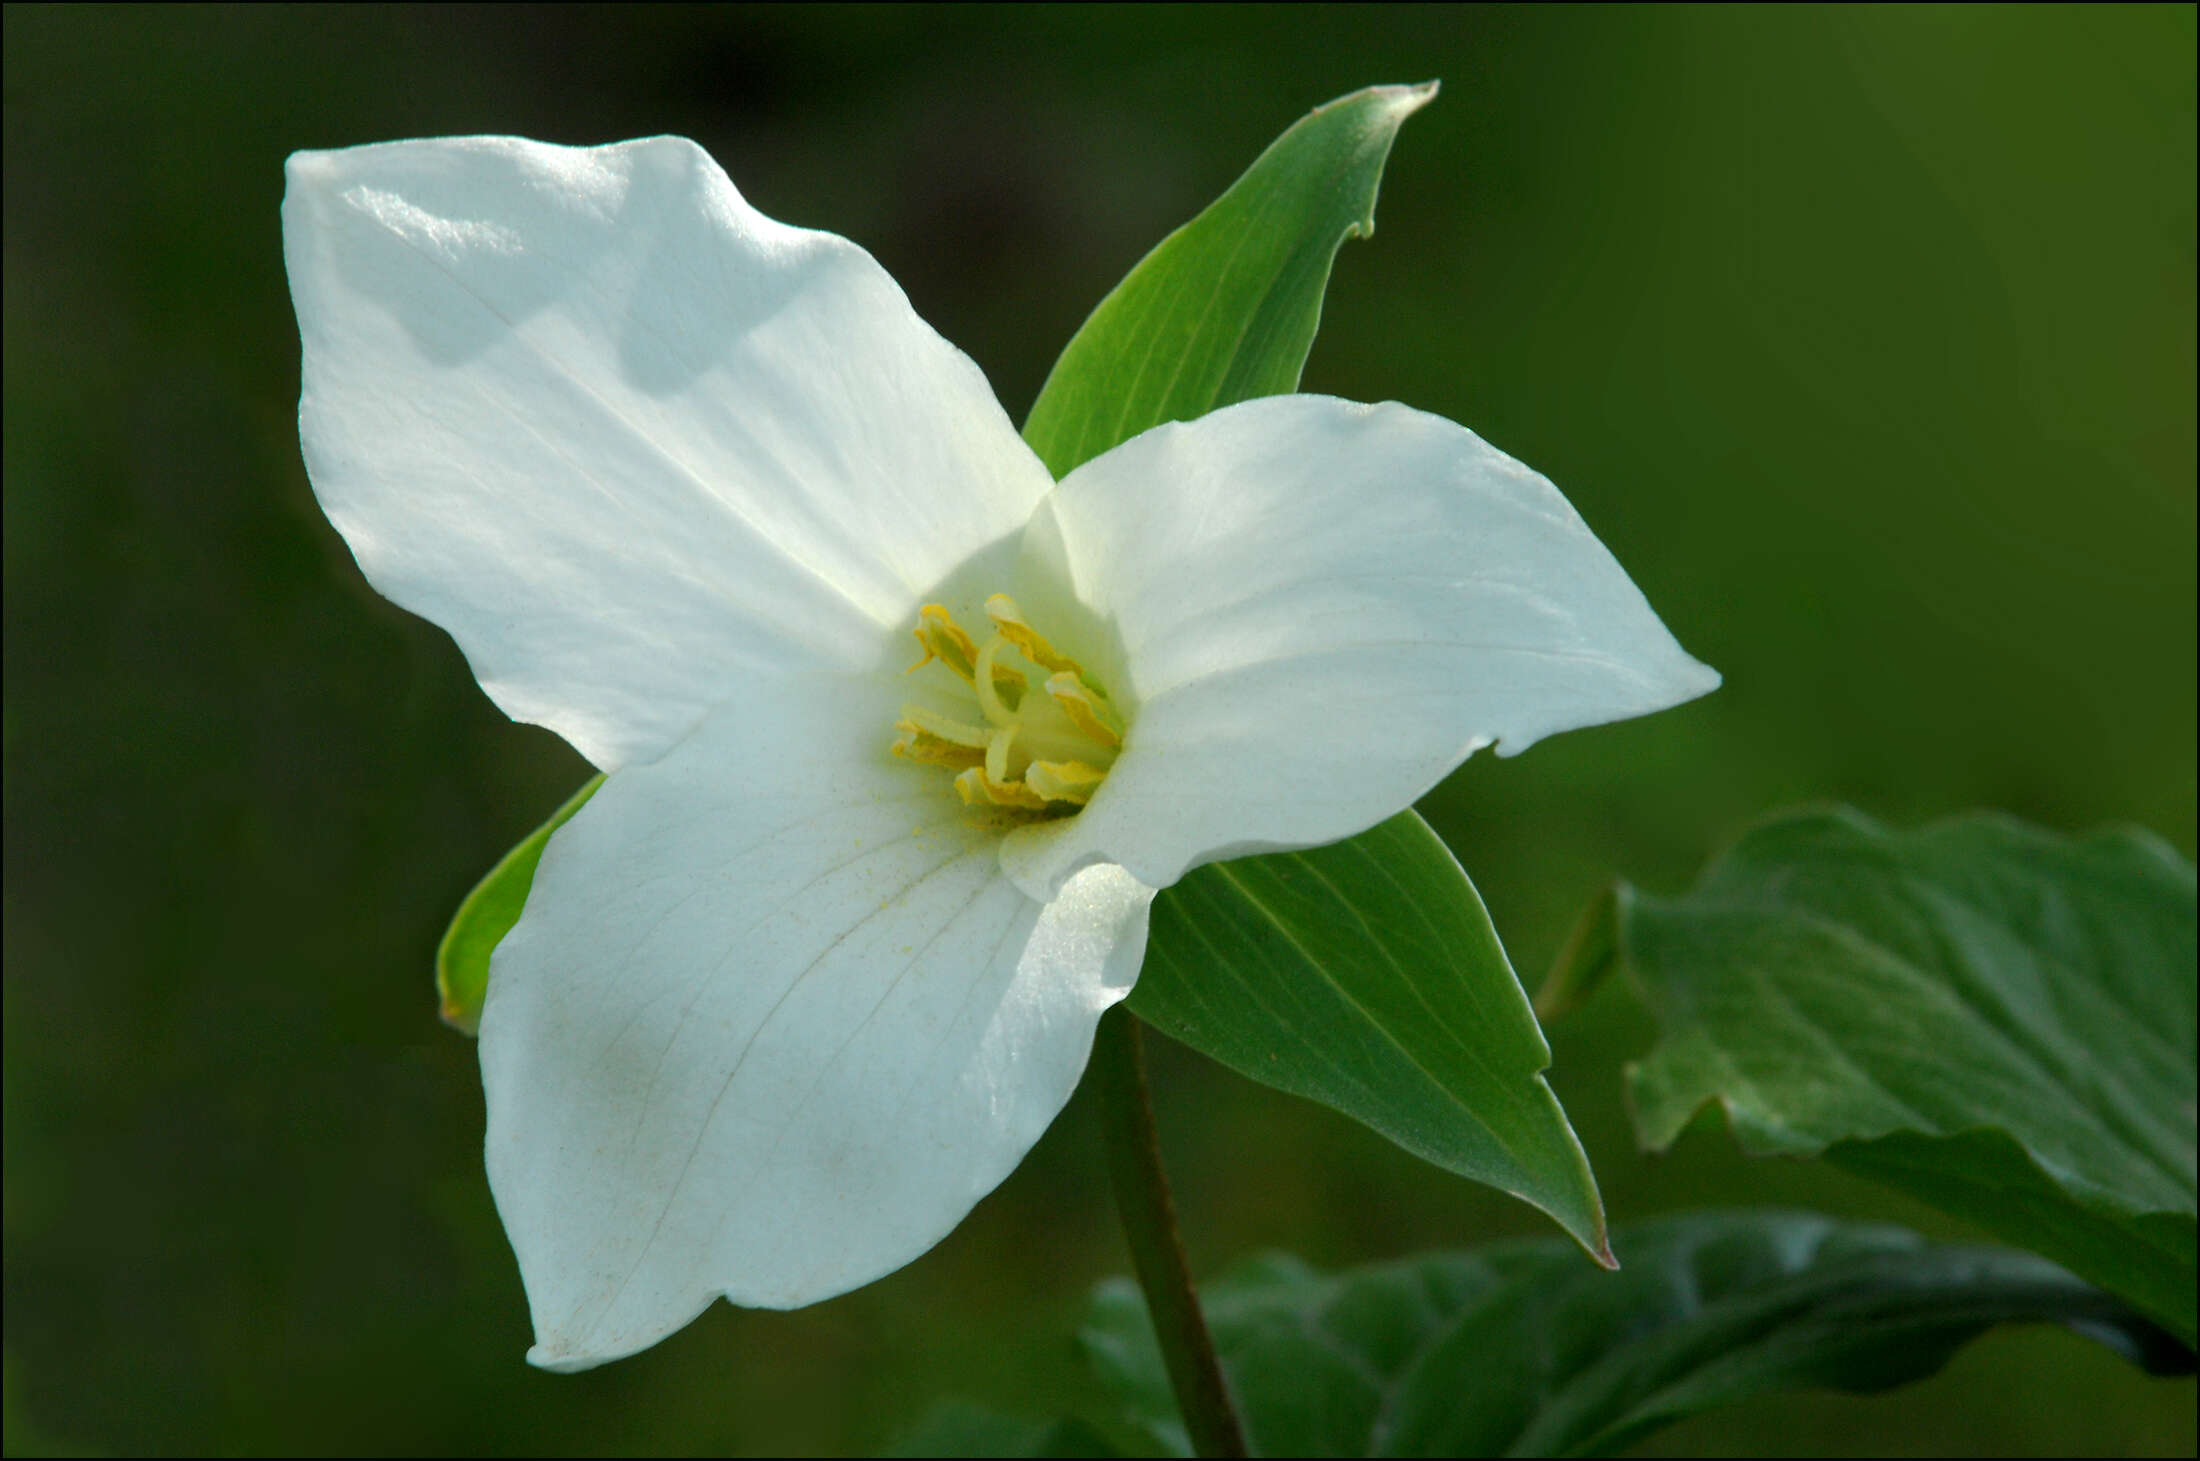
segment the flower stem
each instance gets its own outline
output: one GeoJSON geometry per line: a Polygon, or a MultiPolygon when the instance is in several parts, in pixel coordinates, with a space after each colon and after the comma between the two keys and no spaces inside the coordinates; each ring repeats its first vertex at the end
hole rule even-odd
{"type": "Polygon", "coordinates": [[[1093,1055],[1113,1185],[1135,1267],[1194,1453],[1204,1457],[1245,1457],[1248,1453],[1191,1280],[1168,1182],[1162,1167],[1145,1072],[1140,1022],[1121,1004],[1108,1011],[1099,1024],[1093,1055]]]}

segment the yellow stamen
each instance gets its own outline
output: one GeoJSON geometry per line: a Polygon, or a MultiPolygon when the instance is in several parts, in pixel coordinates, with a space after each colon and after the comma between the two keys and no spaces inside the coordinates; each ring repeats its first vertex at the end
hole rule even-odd
{"type": "Polygon", "coordinates": [[[1047,693],[1085,733],[1112,747],[1118,747],[1123,743],[1118,721],[1111,708],[1082,680],[1077,672],[1065,670],[1052,674],[1045,683],[1047,693]]]}
{"type": "Polygon", "coordinates": [[[1005,594],[995,594],[986,599],[985,610],[1001,634],[1031,661],[1051,672],[1066,671],[1077,672],[1080,668],[1076,662],[1061,654],[1026,622],[1016,602],[1005,594]]]}
{"type": "Polygon", "coordinates": [[[997,630],[981,648],[938,603],[923,605],[915,633],[926,654],[916,669],[937,659],[968,686],[974,714],[943,713],[923,705],[904,705],[890,752],[904,759],[955,771],[954,784],[965,804],[1015,814],[1070,814],[1089,802],[1118,755],[1126,733],[1123,718],[1082,667],[1033,629],[1012,599],[998,594],[986,600],[986,612],[997,630]],[[1041,669],[1046,694],[1029,696],[1030,678],[1004,661],[1013,652],[1041,669]]]}
{"type": "Polygon", "coordinates": [[[924,657],[908,670],[912,673],[937,659],[966,682],[972,681],[977,648],[968,634],[956,625],[948,611],[939,604],[926,604],[919,611],[919,623],[913,632],[924,652],[924,657]]]}
{"type": "Polygon", "coordinates": [[[1048,805],[1045,799],[1022,783],[1010,782],[996,782],[987,777],[982,767],[975,767],[959,773],[953,784],[965,803],[972,805],[989,805],[1037,811],[1046,810],[1048,805]]]}
{"type": "Polygon", "coordinates": [[[984,749],[992,739],[993,731],[987,727],[968,724],[918,705],[905,705],[902,710],[902,719],[896,723],[896,729],[908,732],[923,732],[960,746],[984,749]]]}
{"type": "Polygon", "coordinates": [[[944,607],[931,603],[919,610],[919,624],[914,633],[924,651],[924,657],[908,668],[911,673],[936,660],[945,665],[967,683],[977,685],[979,675],[986,673],[991,693],[1013,710],[1029,686],[1024,674],[1006,665],[994,665],[989,674],[978,667],[982,657],[969,635],[958,626],[944,607]]]}
{"type": "Polygon", "coordinates": [[[897,723],[899,734],[889,749],[897,756],[920,763],[958,769],[983,764],[984,752],[974,747],[949,741],[906,722],[897,723]]]}
{"type": "Polygon", "coordinates": [[[1093,792],[1107,775],[1106,770],[1081,762],[1034,761],[1026,768],[1024,780],[1031,789],[1047,801],[1082,805],[1088,802],[1093,792]]]}

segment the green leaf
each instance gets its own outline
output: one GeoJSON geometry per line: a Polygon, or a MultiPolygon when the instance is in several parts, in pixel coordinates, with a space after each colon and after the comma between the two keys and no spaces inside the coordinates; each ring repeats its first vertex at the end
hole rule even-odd
{"type": "Polygon", "coordinates": [[[1753,830],[1685,896],[1667,901],[1622,891],[1617,904],[1619,946],[1663,1027],[1659,1044],[1628,1073],[1639,1136],[1649,1148],[1665,1148],[1705,1103],[1720,1102],[1740,1143],[1754,1153],[1824,1156],[2051,1258],[2126,1298],[2191,1344],[2195,1333],[2195,882],[2193,868],[2148,834],[2120,830],[2071,841],[1998,817],[1965,818],[1897,834],[1847,810],[1790,816],[1753,830]]]}
{"type": "Polygon", "coordinates": [[[538,865],[550,835],[574,815],[605,781],[601,772],[584,784],[545,822],[505,855],[464,899],[443,937],[436,955],[436,979],[442,1019],[467,1034],[476,1034],[494,948],[519,920],[538,865]]]}
{"type": "MultiPolygon", "coordinates": [[[[1929,1243],[1910,1231],[1790,1212],[1699,1213],[1633,1226],[1614,1235],[1626,1265],[1614,1275],[1588,1268],[1559,1240],[1527,1240],[1326,1274],[1278,1255],[1237,1266],[1202,1289],[1203,1306],[1254,1454],[1357,1456],[1581,1455],[1609,1453],[1681,1418],[1763,1393],[1811,1387],[1870,1393],[1931,1375],[1964,1343],[1998,1322],[2056,1321],[2107,1344],[2157,1374],[2190,1371],[2192,1355],[2130,1308],[2033,1255],[1929,1243]]],[[[1098,1378],[1154,1445],[1168,1454],[1187,1454],[1140,1294],[1127,1279],[1101,1285],[1081,1337],[1098,1378]]]]}
{"type": "Polygon", "coordinates": [[[1369,87],[1321,106],[1281,135],[1219,199],[1153,249],[1099,305],[1060,355],[1028,418],[1022,434],[1057,478],[1087,460],[1160,423],[1193,419],[1223,405],[1295,390],[1317,328],[1332,261],[1344,240],[1373,233],[1376,191],[1397,128],[1438,90],[1431,84],[1369,87]]]}
{"type": "MultiPolygon", "coordinates": [[[[1345,1111],[1422,1157],[1521,1196],[1552,1214],[1593,1253],[1603,1252],[1603,1218],[1592,1176],[1562,1111],[1540,1075],[1550,1056],[1480,901],[1456,860],[1411,811],[1349,842],[1317,852],[1255,858],[1198,870],[1156,900],[1149,954],[1130,1007],[1156,1027],[1253,1078],[1345,1111]]],[[[1345,239],[1370,233],[1381,172],[1399,125],[1436,93],[1436,85],[1372,87],[1326,104],[1286,131],[1220,199],[1157,246],[1096,309],[1059,359],[1025,425],[1024,436],[1057,476],[1144,430],[1255,397],[1294,390],[1316,331],[1332,260],[1345,239]]]]}
{"type": "Polygon", "coordinates": [[[1131,997],[1131,1009],[1155,1027],[1254,1079],[1341,1110],[1428,1161],[1518,1196],[1550,1214],[1591,1252],[1607,1259],[1603,1214],[1588,1162],[1542,1072],[1550,1051],[1477,893],[1449,851],[1420,818],[1409,811],[1344,844],[1215,865],[1195,873],[1156,901],[1146,964],[1131,997]]]}

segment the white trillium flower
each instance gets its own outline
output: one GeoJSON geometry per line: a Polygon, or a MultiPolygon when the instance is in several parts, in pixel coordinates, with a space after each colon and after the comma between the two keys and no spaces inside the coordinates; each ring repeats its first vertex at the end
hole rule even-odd
{"type": "Polygon", "coordinates": [[[283,210],[286,259],[303,339],[302,440],[314,492],[378,591],[451,632],[485,691],[512,717],[549,726],[612,777],[546,848],[522,920],[498,948],[480,1028],[490,1182],[527,1286],[541,1366],[577,1370],[651,1346],[722,1296],[743,1306],[798,1307],[867,1283],[923,1254],[1013,1169],[1077,1085],[1100,1016],[1138,977],[1153,894],[1204,862],[1343,839],[1410,805],[1480,746],[1512,754],[1550,733],[1660,710],[1715,687],[1550,482],[1443,418],[1307,395],[1261,399],[1146,432],[1055,481],[1014,430],[976,366],[920,320],[889,276],[855,244],[763,218],[695,144],[663,137],[586,150],[476,137],[294,155],[283,210]]]}

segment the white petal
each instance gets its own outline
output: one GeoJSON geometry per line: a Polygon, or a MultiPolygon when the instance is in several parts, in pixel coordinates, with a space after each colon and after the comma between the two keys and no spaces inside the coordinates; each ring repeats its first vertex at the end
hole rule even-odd
{"type": "Polygon", "coordinates": [[[886,750],[898,684],[799,674],[741,679],[729,703],[659,761],[618,772],[548,846],[522,920],[497,952],[481,1032],[491,1186],[520,1263],[539,1339],[529,1358],[553,1369],[580,1369],[645,1348],[689,1321],[719,1294],[746,1306],[793,1307],[830,1297],[904,1265],[940,1239],[1013,1168],[1075,1089],[1099,1015],[1127,992],[1143,957],[1150,890],[1113,866],[1087,869],[1042,907],[1001,875],[997,833],[973,829],[945,774],[889,760],[886,750]]]}
{"type": "Polygon", "coordinates": [[[1403,407],[1297,396],[1257,400],[1144,434],[1070,473],[1036,515],[1027,544],[1029,578],[1060,580],[1115,642],[1108,652],[1135,708],[1123,755],[1080,816],[1015,834],[1004,849],[1011,872],[1036,893],[1094,858],[1120,863],[1146,883],[1164,887],[1200,862],[1338,840],[1410,805],[1477,748],[1495,742],[1509,755],[1554,732],[1649,713],[1709,692],[1719,677],[1682,651],[1620,567],[1550,482],[1450,421],[1403,407]]]}
{"type": "Polygon", "coordinates": [[[1051,481],[1012,428],[975,365],[918,319],[893,281],[864,251],[836,236],[782,226],[754,211],[701,149],[673,137],[573,150],[504,137],[418,141],[292,156],[283,210],[285,253],[304,344],[301,431],[313,489],[378,591],[453,633],[486,691],[513,717],[549,725],[605,769],[660,755],[721,699],[728,672],[804,661],[869,665],[882,626],[905,629],[920,596],[976,551],[1019,528],[1051,481]]]}

